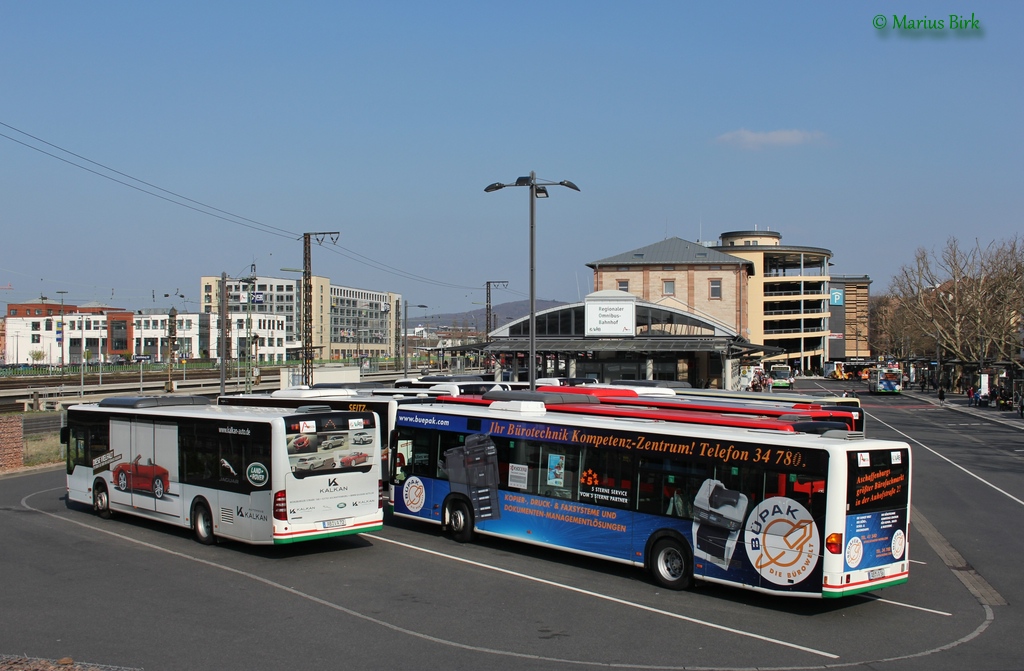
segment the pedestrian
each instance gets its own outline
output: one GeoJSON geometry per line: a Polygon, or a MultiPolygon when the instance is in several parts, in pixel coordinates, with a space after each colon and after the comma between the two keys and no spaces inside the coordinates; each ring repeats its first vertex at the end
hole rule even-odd
{"type": "Polygon", "coordinates": [[[940,402],[940,406],[944,405],[945,394],[945,390],[943,386],[940,385],[938,391],[938,398],[940,402]]]}
{"type": "Polygon", "coordinates": [[[973,385],[968,388],[967,392],[968,402],[968,406],[971,407],[974,405],[975,395],[973,385]]]}

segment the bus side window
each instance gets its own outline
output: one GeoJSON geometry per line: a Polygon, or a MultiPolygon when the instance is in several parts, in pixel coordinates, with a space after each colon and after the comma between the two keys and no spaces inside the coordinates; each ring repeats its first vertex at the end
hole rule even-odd
{"type": "Polygon", "coordinates": [[[578,480],[578,465],[579,457],[578,450],[568,446],[544,443],[541,447],[539,494],[543,496],[575,500],[578,480]]]}
{"type": "Polygon", "coordinates": [[[406,475],[415,475],[432,478],[437,476],[437,466],[439,457],[438,440],[438,432],[434,431],[417,432],[412,442],[411,453],[405,464],[404,471],[406,475]]]}
{"type": "Polygon", "coordinates": [[[640,464],[637,508],[639,512],[692,519],[694,499],[702,483],[707,476],[706,468],[697,466],[691,463],[673,462],[658,460],[641,460],[640,464]]]}
{"type": "Polygon", "coordinates": [[[538,488],[538,482],[542,481],[539,465],[539,445],[530,441],[506,438],[492,435],[491,438],[496,447],[498,458],[501,487],[516,491],[537,493],[538,488]],[[525,487],[524,488],[522,475],[525,468],[526,475],[525,487]],[[514,472],[516,477],[512,478],[514,472]]]}

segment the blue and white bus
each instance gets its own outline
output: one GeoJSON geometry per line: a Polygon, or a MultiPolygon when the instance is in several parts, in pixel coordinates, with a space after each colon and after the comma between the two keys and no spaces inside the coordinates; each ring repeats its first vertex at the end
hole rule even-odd
{"type": "Polygon", "coordinates": [[[869,370],[868,381],[869,392],[873,394],[898,394],[902,392],[902,371],[896,367],[876,367],[869,370]]]}
{"type": "Polygon", "coordinates": [[[440,525],[458,541],[467,542],[480,533],[643,567],[664,587],[683,590],[697,579],[770,593],[806,597],[841,597],[906,582],[909,568],[907,539],[910,507],[911,451],[907,443],[864,439],[860,433],[836,431],[815,435],[624,417],[618,418],[550,412],[541,401],[496,401],[488,405],[438,403],[398,408],[392,446],[392,490],[394,514],[440,525]]]}

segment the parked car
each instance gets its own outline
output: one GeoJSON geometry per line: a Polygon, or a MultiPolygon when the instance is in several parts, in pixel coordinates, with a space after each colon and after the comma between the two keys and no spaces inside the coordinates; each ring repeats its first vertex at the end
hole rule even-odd
{"type": "Polygon", "coordinates": [[[162,499],[166,491],[169,474],[167,469],[153,463],[151,459],[147,459],[146,465],[141,463],[142,455],[138,454],[130,463],[117,464],[112,473],[114,485],[121,491],[149,491],[158,499],[162,499]]]}

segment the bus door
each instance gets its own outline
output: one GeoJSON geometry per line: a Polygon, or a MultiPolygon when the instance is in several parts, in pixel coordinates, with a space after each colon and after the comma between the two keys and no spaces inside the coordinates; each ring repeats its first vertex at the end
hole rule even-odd
{"type": "Polygon", "coordinates": [[[120,470],[115,478],[115,484],[121,489],[126,473],[133,507],[146,510],[156,510],[156,499],[155,490],[161,498],[166,490],[166,476],[161,474],[155,462],[155,446],[154,423],[147,421],[134,421],[133,426],[130,457],[131,468],[120,470]]]}
{"type": "Polygon", "coordinates": [[[128,506],[132,506],[132,464],[135,456],[133,452],[133,422],[129,420],[116,419],[112,418],[110,422],[110,443],[112,454],[109,474],[111,479],[109,490],[110,503],[128,506]]]}
{"type": "Polygon", "coordinates": [[[396,440],[393,495],[395,511],[441,522],[441,507],[445,498],[450,490],[447,482],[438,479],[438,433],[434,431],[408,431],[398,430],[396,440]]]}
{"type": "Polygon", "coordinates": [[[178,518],[182,517],[182,503],[180,495],[178,432],[177,424],[155,423],[153,427],[153,471],[150,475],[149,491],[152,495],[155,508],[158,512],[178,518]],[[162,479],[160,486],[154,481],[158,478],[162,479]]]}

